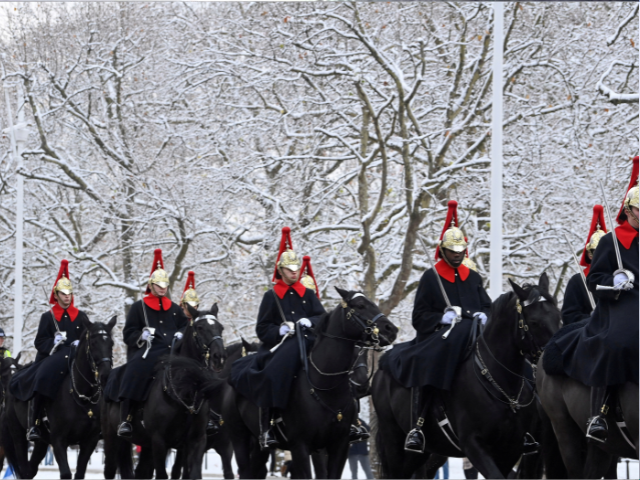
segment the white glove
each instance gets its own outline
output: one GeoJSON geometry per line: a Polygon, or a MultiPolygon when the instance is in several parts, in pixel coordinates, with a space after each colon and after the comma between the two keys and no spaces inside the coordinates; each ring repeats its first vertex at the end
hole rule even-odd
{"type": "Polygon", "coordinates": [[[310,328],[312,327],[312,324],[310,320],[306,318],[300,318],[297,323],[303,327],[310,328]]]}
{"type": "Polygon", "coordinates": [[[183,333],[178,331],[178,332],[175,333],[174,336],[177,340],[181,340],[183,337],[183,333]]]}
{"type": "Polygon", "coordinates": [[[282,336],[286,335],[290,330],[291,330],[289,326],[285,324],[286,325],[281,325],[279,330],[279,334],[282,336]]]}
{"type": "Polygon", "coordinates": [[[485,313],[483,312],[476,312],[473,316],[474,318],[478,318],[483,326],[485,325],[487,321],[487,317],[485,313]]]}
{"type": "Polygon", "coordinates": [[[76,340],[72,342],[71,345],[75,347],[77,347],[79,343],[79,340],[76,340]]]}
{"type": "Polygon", "coordinates": [[[452,324],[453,321],[457,316],[455,312],[450,310],[450,311],[445,312],[440,323],[443,324],[448,325],[452,324]]]}
{"type": "Polygon", "coordinates": [[[614,277],[614,284],[613,288],[618,291],[623,290],[628,290],[632,288],[632,284],[628,281],[630,280],[626,273],[622,272],[618,272],[614,277]]]}
{"type": "Polygon", "coordinates": [[[149,339],[151,332],[146,328],[145,327],[142,331],[141,337],[140,337],[142,341],[146,341],[149,339]]]}
{"type": "Polygon", "coordinates": [[[55,344],[59,344],[64,338],[62,334],[60,333],[56,333],[54,338],[54,342],[55,344]]]}

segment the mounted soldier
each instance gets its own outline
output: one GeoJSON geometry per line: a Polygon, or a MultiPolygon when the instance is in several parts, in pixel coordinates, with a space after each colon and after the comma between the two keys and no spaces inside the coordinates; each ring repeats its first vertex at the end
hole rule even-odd
{"type": "MultiPolygon", "coordinates": [[[[200,300],[195,287],[195,272],[189,271],[183,292],[180,300],[180,304],[186,317],[192,322],[193,319],[188,307],[189,306],[197,310],[199,309],[200,300]]],[[[206,429],[207,436],[212,436],[219,432],[219,428],[222,416],[210,408],[209,417],[206,429]]]]}
{"type": "Polygon", "coordinates": [[[458,365],[470,351],[478,323],[485,324],[491,309],[491,301],[482,284],[482,279],[477,272],[463,264],[467,251],[467,240],[458,226],[457,201],[451,200],[448,204],[448,211],[445,223],[436,251],[437,264],[423,274],[416,293],[412,318],[412,324],[418,334],[414,340],[396,346],[382,357],[380,366],[406,388],[412,388],[412,421],[415,426],[408,434],[405,443],[405,450],[422,453],[425,446],[425,440],[421,429],[429,404],[424,398],[438,397],[438,392],[450,390],[458,365]],[[443,295],[442,290],[446,293],[447,300],[443,295]]]}
{"type": "Polygon", "coordinates": [[[301,262],[292,245],[289,227],[283,227],[282,235],[273,278],[274,286],[264,294],[259,310],[256,328],[256,334],[262,343],[257,354],[241,358],[233,364],[229,382],[238,392],[260,408],[260,447],[265,449],[278,444],[272,429],[275,410],[287,408],[294,377],[301,365],[300,348],[296,339],[292,338],[297,328],[305,329],[304,336],[308,348],[312,347],[315,337],[310,330],[326,312],[318,298],[317,293],[301,284],[298,279],[301,262]]]}
{"type": "MultiPolygon", "coordinates": [[[[164,268],[161,249],[155,249],[153,264],[144,298],[135,302],[128,313],[123,331],[124,342],[127,346],[127,362],[119,373],[113,376],[117,384],[109,386],[111,392],[117,391],[117,398],[120,402],[120,424],[117,432],[119,436],[128,437],[132,435],[132,420],[136,405],[146,400],[153,377],[156,362],[161,356],[169,354],[173,338],[182,339],[182,332],[189,322],[181,307],[166,297],[169,284],[169,278],[164,268]]],[[[114,393],[108,395],[113,398],[114,393]]]]}
{"type": "Polygon", "coordinates": [[[563,324],[566,325],[578,322],[589,318],[593,310],[592,301],[595,306],[595,300],[590,292],[587,288],[586,282],[589,272],[593,255],[601,239],[607,232],[604,216],[603,206],[596,204],[593,208],[593,215],[590,229],[587,239],[579,264],[580,266],[584,267],[583,274],[579,273],[572,276],[569,281],[565,290],[562,311],[563,324]]]}
{"type": "Polygon", "coordinates": [[[599,299],[595,309],[583,328],[576,329],[558,337],[555,341],[562,358],[562,366],[566,374],[591,388],[591,416],[588,421],[587,438],[593,441],[606,442],[608,435],[608,428],[605,416],[609,408],[608,397],[613,387],[630,382],[638,384],[638,340],[639,316],[638,267],[639,261],[638,238],[638,156],[633,159],[631,180],[616,220],[619,225],[615,229],[602,237],[593,256],[587,282],[589,289],[599,299]]]}
{"type": "Polygon", "coordinates": [[[84,322],[89,322],[87,315],[74,306],[73,287],[69,277],[68,260],[62,260],[58,275],[52,289],[49,301],[52,306],[49,311],[42,314],[34,343],[37,353],[35,361],[33,365],[18,372],[13,376],[10,385],[10,391],[19,400],[29,403],[27,440],[37,441],[42,439],[41,422],[43,415],[42,406],[46,397],[54,399],[63,380],[69,372],[69,358],[72,354],[72,348],[78,345],[81,333],[84,329],[84,322]]]}

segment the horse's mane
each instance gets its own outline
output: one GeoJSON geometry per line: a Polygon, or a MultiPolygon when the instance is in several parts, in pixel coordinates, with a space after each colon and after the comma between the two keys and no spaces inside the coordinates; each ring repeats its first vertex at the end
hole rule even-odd
{"type": "MultiPolygon", "coordinates": [[[[316,334],[325,331],[327,326],[329,322],[330,317],[336,309],[334,308],[331,312],[322,314],[319,320],[316,325],[315,330],[316,334]]],[[[335,308],[342,308],[339,306],[335,308]]]]}
{"type": "Polygon", "coordinates": [[[227,345],[225,349],[228,357],[238,352],[243,346],[242,340],[229,345],[227,345]]]}
{"type": "Polygon", "coordinates": [[[162,375],[165,367],[168,367],[170,359],[172,374],[172,382],[177,392],[186,392],[193,391],[194,387],[200,390],[206,395],[210,394],[214,390],[221,384],[221,381],[214,376],[213,372],[202,365],[199,361],[184,357],[176,356],[170,357],[165,354],[156,364],[154,369],[156,373],[162,375]]]}
{"type": "MultiPolygon", "coordinates": [[[[492,304],[492,318],[495,314],[514,307],[517,296],[513,291],[509,291],[497,297],[499,298],[492,304]]],[[[524,283],[521,287],[527,294],[527,300],[533,301],[536,300],[538,295],[543,296],[547,301],[552,302],[555,306],[556,302],[554,297],[544,290],[539,285],[524,283]]]]}

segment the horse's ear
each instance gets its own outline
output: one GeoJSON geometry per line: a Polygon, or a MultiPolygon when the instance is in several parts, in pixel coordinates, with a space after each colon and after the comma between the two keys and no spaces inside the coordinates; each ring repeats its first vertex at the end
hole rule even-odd
{"type": "Polygon", "coordinates": [[[540,278],[539,283],[539,287],[543,290],[548,293],[549,291],[549,280],[548,276],[546,272],[543,272],[540,278]]]}
{"type": "Polygon", "coordinates": [[[251,344],[248,342],[242,337],[241,338],[242,344],[244,348],[248,351],[251,347],[251,344]]]}
{"type": "Polygon", "coordinates": [[[14,359],[14,365],[17,365],[18,364],[21,357],[22,352],[19,352],[17,356],[14,359]]]}
{"type": "Polygon", "coordinates": [[[117,322],[117,315],[114,315],[111,319],[107,324],[107,329],[110,333],[112,330],[117,322]]]}
{"type": "Polygon", "coordinates": [[[509,282],[513,290],[521,301],[525,301],[526,300],[528,296],[524,289],[514,282],[509,278],[509,282]]]}
{"type": "Polygon", "coordinates": [[[92,322],[85,316],[84,316],[79,319],[81,319],[81,323],[83,327],[83,328],[88,329],[92,326],[92,322]]]}
{"type": "Polygon", "coordinates": [[[213,304],[210,310],[210,313],[215,316],[217,316],[219,311],[218,304],[217,306],[217,302],[213,304]]]}
{"type": "Polygon", "coordinates": [[[196,319],[199,315],[197,310],[189,304],[188,303],[186,304],[190,315],[191,315],[192,319],[196,319]]]}
{"type": "Polygon", "coordinates": [[[336,290],[345,301],[349,299],[350,296],[348,291],[339,288],[338,286],[334,287],[336,290]]]}

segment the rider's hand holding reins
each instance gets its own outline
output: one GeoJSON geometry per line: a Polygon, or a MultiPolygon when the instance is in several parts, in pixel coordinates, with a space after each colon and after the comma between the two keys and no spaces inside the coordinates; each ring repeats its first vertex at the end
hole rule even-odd
{"type": "Polygon", "coordinates": [[[57,345],[60,343],[64,340],[64,336],[60,333],[56,333],[54,339],[54,344],[57,345]]]}
{"type": "Polygon", "coordinates": [[[143,328],[142,333],[140,339],[142,341],[148,341],[151,335],[151,331],[147,328],[143,328]]]}
{"type": "Polygon", "coordinates": [[[76,347],[79,345],[79,340],[76,340],[72,342],[71,345],[71,346],[76,347]]]}
{"type": "Polygon", "coordinates": [[[478,318],[481,323],[484,326],[486,324],[487,320],[487,315],[483,312],[475,312],[473,316],[474,318],[478,318]]]}
{"type": "Polygon", "coordinates": [[[183,337],[183,333],[178,331],[178,332],[175,333],[174,336],[177,340],[181,340],[183,337]]]}
{"type": "Polygon", "coordinates": [[[626,291],[633,289],[633,285],[632,281],[626,271],[622,270],[615,274],[613,284],[614,282],[613,289],[619,291],[623,290],[626,291]]]}
{"type": "Polygon", "coordinates": [[[302,318],[297,321],[297,323],[301,326],[307,328],[311,328],[312,326],[312,324],[310,320],[306,318],[302,318]]]}

